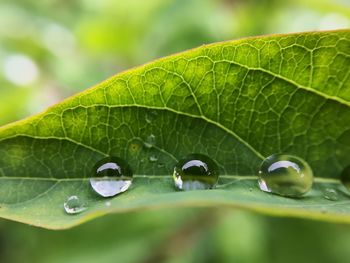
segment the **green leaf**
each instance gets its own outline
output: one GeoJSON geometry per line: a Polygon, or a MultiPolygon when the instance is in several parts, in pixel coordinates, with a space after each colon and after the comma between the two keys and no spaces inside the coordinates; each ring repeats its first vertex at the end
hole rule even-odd
{"type": "Polygon", "coordinates": [[[66,100],[33,117],[0,128],[0,217],[48,228],[67,228],[103,214],[161,207],[196,206],[224,206],[239,207],[274,215],[303,217],[350,223],[350,196],[338,179],[342,169],[350,163],[350,30],[317,32],[257,37],[207,45],[162,59],[117,75],[98,85],[66,100]],[[313,190],[301,199],[285,198],[261,192],[257,187],[255,174],[260,162],[266,157],[279,151],[303,157],[313,168],[316,178],[313,190]],[[179,158],[193,152],[206,154],[218,163],[222,175],[216,190],[181,192],[175,191],[171,177],[173,166],[179,158]],[[133,185],[127,192],[110,199],[102,199],[90,189],[88,179],[96,162],[108,155],[121,157],[128,161],[135,173],[133,185]],[[63,203],[70,195],[76,195],[88,203],[89,209],[78,215],[66,215],[63,209],[63,203]],[[331,201],[324,198],[324,191],[328,188],[337,189],[338,201],[331,201]],[[146,142],[151,134],[155,136],[154,146],[146,142]],[[149,160],[150,156],[156,157],[157,161],[149,160]]]}

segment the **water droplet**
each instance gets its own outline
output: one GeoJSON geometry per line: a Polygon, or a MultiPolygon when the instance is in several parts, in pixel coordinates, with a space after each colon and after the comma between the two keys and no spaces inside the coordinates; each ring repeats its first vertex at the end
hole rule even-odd
{"type": "Polygon", "coordinates": [[[209,189],[214,187],[218,180],[219,175],[219,171],[217,166],[215,162],[206,155],[198,154],[191,154],[186,157],[182,159],[175,165],[174,170],[173,176],[175,183],[176,188],[180,190],[194,190],[209,189]]]}
{"type": "Polygon", "coordinates": [[[111,202],[109,201],[108,201],[104,204],[108,207],[112,206],[111,205],[111,202]]]}
{"type": "Polygon", "coordinates": [[[341,174],[341,180],[345,187],[350,191],[350,165],[346,167],[345,168],[341,174]]]}
{"type": "Polygon", "coordinates": [[[77,214],[82,212],[87,209],[87,206],[76,196],[75,195],[68,197],[68,198],[64,204],[64,209],[67,214],[77,214]]]}
{"type": "Polygon", "coordinates": [[[152,148],[155,144],[156,138],[154,134],[152,134],[148,136],[145,141],[144,144],[146,148],[152,148]]]}
{"type": "Polygon", "coordinates": [[[94,177],[90,178],[90,183],[94,191],[100,195],[104,197],[110,197],[126,191],[130,186],[132,182],[132,177],[133,175],[131,169],[127,163],[123,160],[117,157],[108,157],[103,159],[96,164],[94,168],[94,177]]]}
{"type": "Polygon", "coordinates": [[[338,199],[338,194],[336,190],[335,189],[327,188],[323,191],[324,197],[325,199],[333,201],[337,201],[338,199]]]}
{"type": "Polygon", "coordinates": [[[158,160],[158,159],[157,155],[153,154],[151,156],[150,154],[149,161],[152,162],[157,162],[158,160]]]}
{"type": "Polygon", "coordinates": [[[305,161],[298,157],[290,155],[282,154],[274,154],[265,159],[260,166],[258,183],[261,190],[263,191],[272,193],[284,196],[295,197],[300,197],[311,189],[313,181],[313,173],[309,165],[305,161]]]}
{"type": "Polygon", "coordinates": [[[249,191],[252,192],[253,190],[252,186],[251,188],[250,186],[249,191]]]}
{"type": "Polygon", "coordinates": [[[155,111],[148,111],[146,114],[145,121],[146,119],[146,122],[150,124],[155,120],[157,116],[157,112],[155,111]]]}

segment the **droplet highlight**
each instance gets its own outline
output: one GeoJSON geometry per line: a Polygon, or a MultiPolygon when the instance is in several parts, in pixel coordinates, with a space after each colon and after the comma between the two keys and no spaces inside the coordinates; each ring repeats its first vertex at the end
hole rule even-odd
{"type": "Polygon", "coordinates": [[[104,197],[111,197],[126,191],[128,190],[132,183],[133,174],[131,169],[129,165],[122,159],[117,157],[107,157],[96,164],[94,168],[94,176],[90,180],[90,184],[93,190],[98,194],[104,197]]]}
{"type": "Polygon", "coordinates": [[[175,186],[178,190],[195,190],[210,189],[214,187],[218,180],[219,174],[219,170],[217,165],[212,159],[205,155],[201,154],[190,154],[184,158],[179,161],[175,166],[173,175],[175,186]]]}
{"type": "Polygon", "coordinates": [[[306,193],[311,189],[313,182],[313,173],[311,167],[302,159],[298,157],[292,155],[282,154],[274,154],[265,159],[260,166],[258,183],[261,190],[267,192],[277,194],[282,196],[295,197],[300,197],[306,193]]]}
{"type": "Polygon", "coordinates": [[[81,199],[80,199],[75,195],[69,197],[68,198],[64,204],[64,209],[67,214],[77,214],[82,212],[86,210],[87,208],[87,207],[81,199]]]}

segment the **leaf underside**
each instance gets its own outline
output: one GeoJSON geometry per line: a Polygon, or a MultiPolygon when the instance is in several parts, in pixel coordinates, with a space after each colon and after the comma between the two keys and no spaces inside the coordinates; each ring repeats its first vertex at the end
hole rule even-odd
{"type": "Polygon", "coordinates": [[[195,206],[225,206],[239,207],[274,215],[295,216],[341,222],[350,222],[350,198],[348,192],[339,182],[340,173],[350,162],[350,30],[341,30],[258,37],[208,45],[158,60],[137,68],[121,73],[34,116],[0,128],[0,217],[54,229],[66,228],[103,214],[160,207],[195,206]],[[262,192],[258,189],[255,175],[261,160],[274,153],[288,153],[303,157],[311,166],[316,178],[312,191],[300,199],[285,198],[262,192]],[[176,161],[189,153],[200,153],[208,155],[217,162],[222,176],[216,189],[203,191],[176,192],[171,177],[173,167],[176,161]],[[97,161],[109,155],[118,156],[126,160],[133,169],[135,177],[132,187],[126,192],[113,198],[103,199],[91,191],[88,180],[97,161]],[[71,195],[78,195],[89,207],[85,212],[72,216],[65,214],[62,203],[71,195]],[[332,201],[324,198],[325,192],[329,188],[337,190],[337,201],[332,201]],[[154,136],[151,145],[148,139],[154,136]]]}

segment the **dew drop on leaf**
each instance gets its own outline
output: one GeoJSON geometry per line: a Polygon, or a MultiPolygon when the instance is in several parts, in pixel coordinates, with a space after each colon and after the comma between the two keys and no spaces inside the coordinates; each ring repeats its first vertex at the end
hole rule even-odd
{"type": "Polygon", "coordinates": [[[75,195],[69,197],[68,198],[64,204],[64,209],[67,214],[77,214],[82,212],[87,209],[87,206],[83,203],[81,199],[80,199],[75,195]]]}
{"type": "Polygon", "coordinates": [[[193,190],[210,189],[214,187],[218,180],[219,174],[218,166],[216,164],[212,159],[205,155],[201,154],[191,154],[186,157],[182,159],[175,165],[174,170],[173,176],[176,188],[180,190],[193,190]]]}
{"type": "Polygon", "coordinates": [[[158,159],[157,155],[153,154],[152,153],[149,157],[149,161],[152,162],[157,162],[158,160],[158,159]]]}
{"type": "Polygon", "coordinates": [[[274,154],[265,159],[260,166],[258,183],[261,190],[267,192],[277,194],[282,196],[295,197],[299,197],[306,193],[311,189],[313,182],[313,173],[311,167],[305,161],[298,157],[292,155],[282,154],[274,154]]]}
{"type": "Polygon", "coordinates": [[[157,112],[155,111],[148,111],[146,114],[146,115],[145,119],[148,124],[152,124],[154,120],[155,120],[157,116],[157,112]]]}
{"type": "Polygon", "coordinates": [[[132,171],[129,165],[123,160],[117,157],[107,157],[98,162],[95,166],[93,172],[93,176],[90,180],[90,184],[94,191],[100,195],[104,197],[110,197],[126,191],[130,186],[132,182],[132,171]]]}
{"type": "Polygon", "coordinates": [[[144,143],[144,144],[146,148],[150,148],[154,147],[156,139],[155,135],[154,134],[150,134],[146,139],[144,143]]]}
{"type": "Polygon", "coordinates": [[[346,167],[345,168],[341,174],[341,180],[345,187],[350,191],[350,165],[346,167]]]}
{"type": "Polygon", "coordinates": [[[327,188],[323,191],[323,195],[325,199],[332,201],[337,201],[338,199],[338,194],[336,190],[331,188],[327,188]]]}

